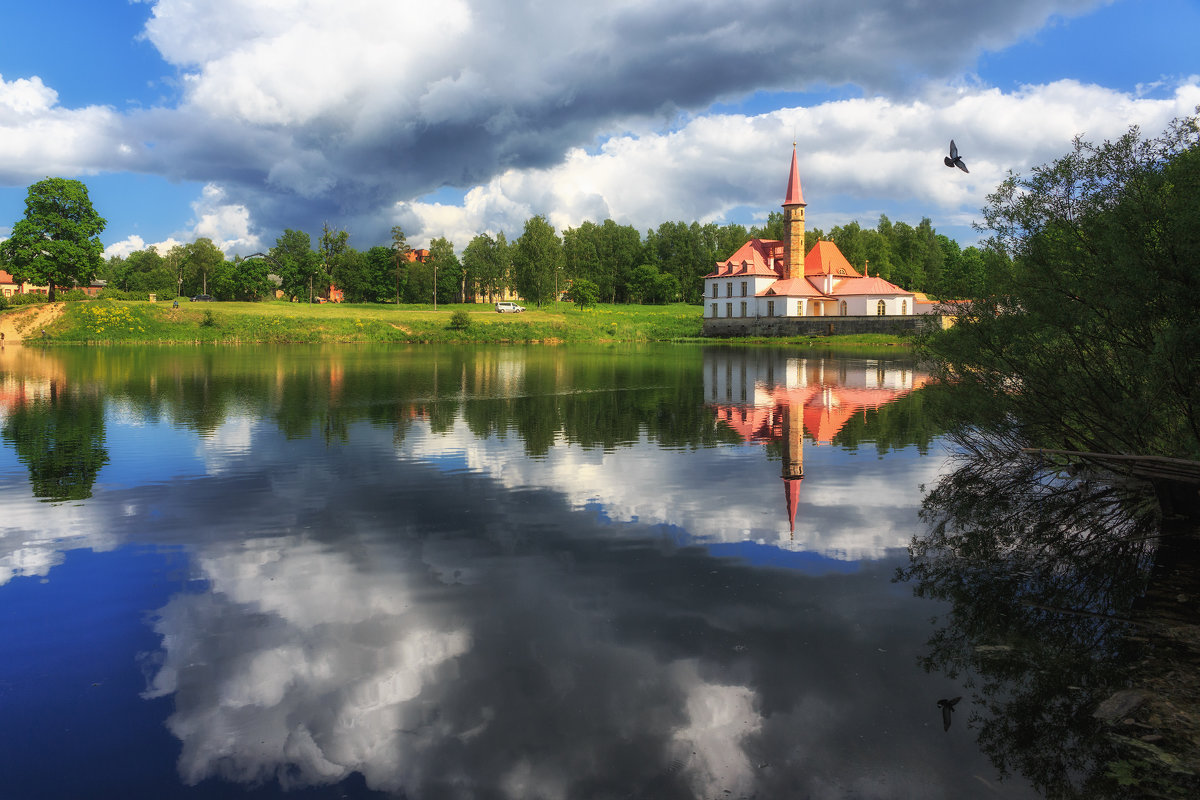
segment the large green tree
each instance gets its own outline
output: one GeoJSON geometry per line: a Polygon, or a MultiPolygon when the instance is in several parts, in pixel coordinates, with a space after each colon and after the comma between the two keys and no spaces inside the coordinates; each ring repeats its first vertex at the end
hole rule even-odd
{"type": "Polygon", "coordinates": [[[321,267],[319,256],[312,250],[310,237],[307,233],[287,228],[269,252],[273,264],[279,271],[284,294],[290,298],[308,300],[310,281],[314,280],[321,267]]]}
{"type": "Polygon", "coordinates": [[[543,215],[537,215],[527,220],[522,235],[516,242],[512,260],[516,289],[522,298],[539,306],[553,299],[564,264],[562,242],[551,225],[543,215]]]}
{"type": "Polygon", "coordinates": [[[1077,139],[1073,151],[1025,176],[1011,175],[989,198],[984,217],[993,235],[984,254],[985,286],[970,304],[961,306],[955,326],[930,340],[930,348],[946,373],[1010,404],[1035,444],[1074,450],[1200,458],[1200,249],[1200,132],[1195,117],[1177,122],[1158,138],[1143,139],[1135,127],[1118,139],[1095,145],[1077,139]],[[1011,256],[1011,269],[993,253],[1011,256]]]}
{"type": "Polygon", "coordinates": [[[24,218],[14,224],[11,236],[0,245],[0,254],[14,278],[38,285],[47,285],[49,299],[54,301],[57,286],[88,285],[101,266],[103,246],[98,237],[107,223],[93,208],[85,185],[79,181],[60,178],[48,178],[29,187],[24,218]]]}
{"type": "Polygon", "coordinates": [[[202,237],[189,244],[179,246],[178,265],[180,272],[182,294],[189,296],[204,294],[214,294],[210,289],[209,283],[212,276],[221,270],[225,260],[223,252],[208,238],[202,237]]]}
{"type": "Polygon", "coordinates": [[[503,233],[494,238],[485,233],[474,237],[463,252],[462,263],[469,281],[473,281],[478,295],[490,300],[500,295],[508,284],[508,267],[509,249],[503,233]]]}

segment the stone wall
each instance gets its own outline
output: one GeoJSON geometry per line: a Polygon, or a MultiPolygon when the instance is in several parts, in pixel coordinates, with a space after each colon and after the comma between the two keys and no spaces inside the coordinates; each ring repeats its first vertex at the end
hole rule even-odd
{"type": "Polygon", "coordinates": [[[947,326],[949,319],[940,314],[902,316],[836,316],[814,317],[758,317],[705,319],[703,323],[703,336],[719,338],[750,336],[767,337],[814,336],[873,333],[881,333],[895,335],[910,335],[947,326]]]}

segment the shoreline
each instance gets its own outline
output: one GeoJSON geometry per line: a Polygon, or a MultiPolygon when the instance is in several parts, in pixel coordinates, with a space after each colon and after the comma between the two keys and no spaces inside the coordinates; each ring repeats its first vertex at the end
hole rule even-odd
{"type": "Polygon", "coordinates": [[[564,302],[513,314],[497,314],[489,304],[455,304],[437,307],[352,304],[299,304],[280,301],[248,302],[182,302],[175,308],[173,299],[159,302],[114,300],[59,301],[0,310],[0,330],[6,334],[4,345],[36,340],[39,344],[97,346],[113,345],[388,344],[582,344],[675,343],[714,346],[798,346],[844,348],[912,348],[912,339],[879,334],[809,337],[781,337],[709,338],[701,335],[702,308],[683,304],[659,306],[600,305],[582,310],[564,302]]]}

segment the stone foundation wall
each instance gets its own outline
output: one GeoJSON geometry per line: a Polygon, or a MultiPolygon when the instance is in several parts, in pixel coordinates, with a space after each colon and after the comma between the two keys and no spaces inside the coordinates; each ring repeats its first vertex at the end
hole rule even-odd
{"type": "Polygon", "coordinates": [[[949,319],[940,315],[931,314],[904,316],[861,316],[724,318],[704,319],[702,332],[704,336],[722,338],[749,336],[770,337],[842,335],[847,334],[880,333],[895,335],[911,335],[920,332],[945,327],[949,319]]]}

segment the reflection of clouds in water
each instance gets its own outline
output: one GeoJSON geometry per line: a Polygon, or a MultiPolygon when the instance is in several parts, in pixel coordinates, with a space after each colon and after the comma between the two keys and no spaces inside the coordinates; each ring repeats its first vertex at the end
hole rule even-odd
{"type": "Polygon", "coordinates": [[[239,416],[230,414],[212,432],[197,439],[197,455],[205,465],[206,474],[219,474],[229,470],[251,453],[255,437],[256,430],[262,423],[252,416],[239,416]]]}
{"type": "Polygon", "coordinates": [[[79,548],[107,551],[117,546],[120,538],[105,531],[103,516],[89,503],[41,503],[30,500],[29,485],[23,481],[15,481],[6,486],[0,483],[0,563],[0,586],[15,577],[46,576],[52,568],[62,562],[64,551],[79,548]]]}
{"type": "Polygon", "coordinates": [[[460,421],[448,433],[432,434],[426,429],[412,430],[401,448],[405,455],[433,462],[451,452],[464,454],[470,469],[490,476],[510,489],[534,485],[561,492],[576,509],[595,505],[612,521],[673,525],[698,539],[721,542],[752,540],[782,548],[809,551],[844,560],[877,559],[906,546],[918,530],[919,486],[939,479],[945,468],[942,457],[892,456],[900,465],[887,471],[873,453],[861,452],[852,458],[836,447],[809,448],[809,475],[802,484],[794,538],[789,531],[780,469],[759,446],[666,450],[643,439],[633,447],[607,451],[560,442],[540,459],[525,459],[521,442],[514,437],[478,439],[460,421]],[[646,458],[647,449],[654,449],[654,458],[646,458]]]}
{"type": "Polygon", "coordinates": [[[177,595],[160,613],[154,629],[163,637],[164,658],[145,696],[175,695],[176,708],[167,725],[184,744],[179,763],[180,775],[190,784],[214,775],[243,783],[278,778],[285,787],[334,782],[357,770],[379,785],[396,785],[412,756],[410,735],[403,730],[406,703],[419,697],[426,683],[469,647],[469,634],[457,626],[438,627],[411,604],[404,572],[361,572],[347,556],[289,538],[207,548],[198,555],[198,571],[211,585],[211,593],[177,595]]]}
{"type": "MultiPolygon", "coordinates": [[[[511,583],[489,608],[461,605],[479,600],[470,587],[440,585],[420,556],[431,548],[421,543],[347,540],[336,550],[293,537],[203,548],[196,556],[200,574],[212,588],[207,594],[178,594],[159,614],[154,628],[163,640],[163,656],[145,696],[174,695],[176,708],[167,725],[183,744],[178,770],[189,785],[211,776],[246,783],[277,779],[286,787],[335,782],[357,770],[372,788],[394,791],[441,787],[460,779],[465,787],[505,787],[507,797],[567,798],[578,783],[641,771],[648,782],[663,770],[662,752],[679,764],[671,780],[686,782],[699,796],[750,781],[750,763],[740,745],[761,727],[752,689],[707,681],[695,659],[662,660],[612,640],[595,607],[581,612],[562,577],[530,564],[506,563],[495,571],[511,583]],[[595,749],[608,739],[639,743],[641,752],[614,751],[624,764],[598,762],[595,749]]],[[[440,572],[449,569],[454,548],[434,545],[440,572]]]]}

